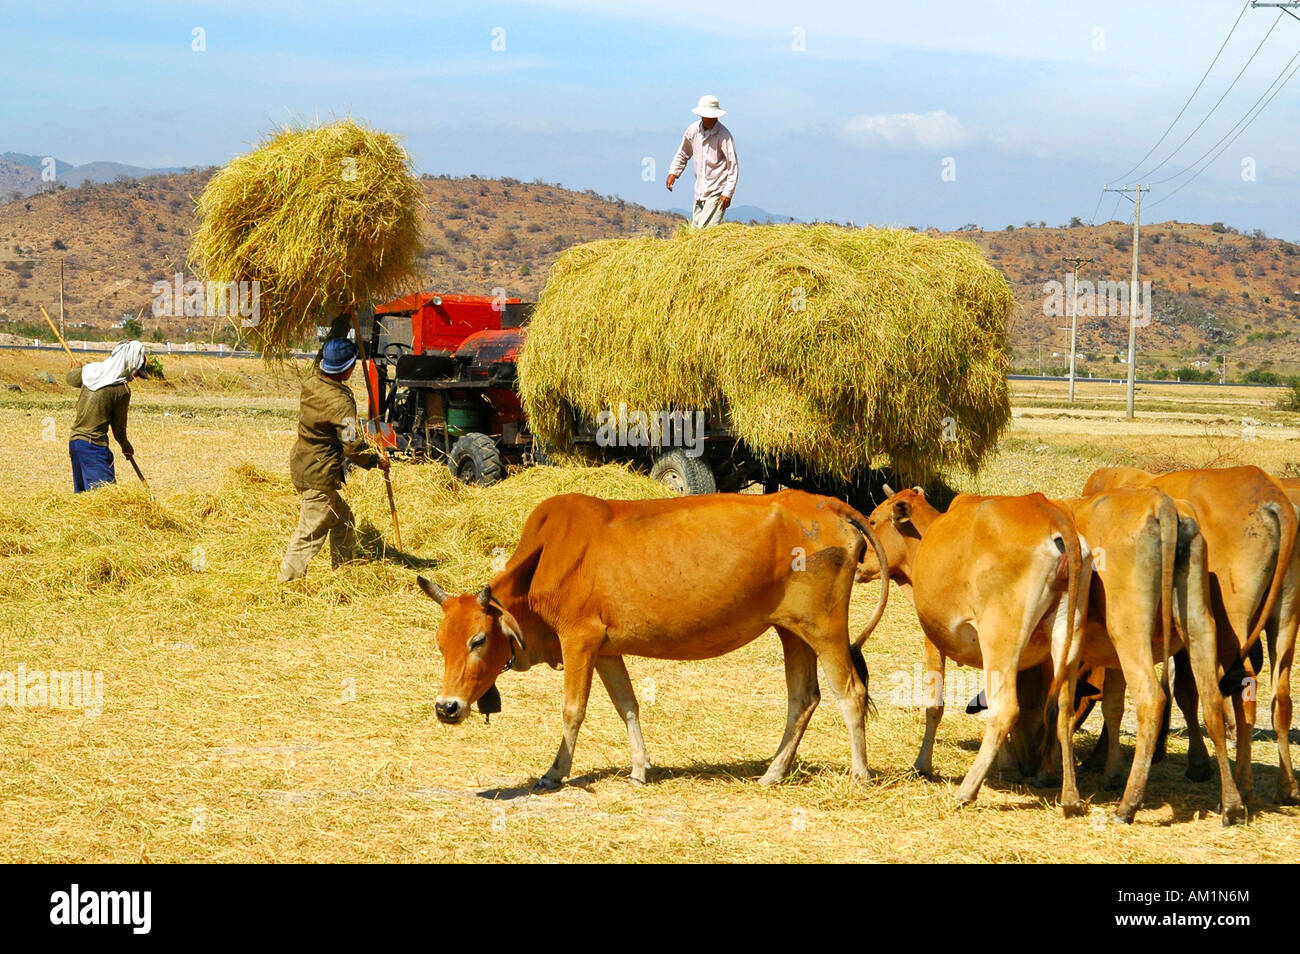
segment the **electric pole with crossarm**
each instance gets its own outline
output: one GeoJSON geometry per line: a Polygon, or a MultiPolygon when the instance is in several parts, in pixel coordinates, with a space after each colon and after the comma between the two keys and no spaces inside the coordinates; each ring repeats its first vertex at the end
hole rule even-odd
{"type": "Polygon", "coordinates": [[[1135,193],[1131,200],[1135,204],[1133,227],[1130,293],[1128,305],[1129,321],[1128,371],[1126,417],[1130,420],[1134,418],[1135,370],[1136,334],[1139,297],[1138,282],[1138,261],[1141,197],[1143,192],[1150,191],[1150,186],[1135,185],[1131,187],[1127,184],[1120,188],[1105,187],[1103,191],[1122,193],[1127,199],[1129,191],[1135,193]]]}

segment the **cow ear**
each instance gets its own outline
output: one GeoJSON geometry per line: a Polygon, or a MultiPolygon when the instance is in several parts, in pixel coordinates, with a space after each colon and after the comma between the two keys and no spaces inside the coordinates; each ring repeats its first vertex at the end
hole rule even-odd
{"type": "Polygon", "coordinates": [[[478,595],[477,599],[479,604],[482,608],[487,609],[491,604],[493,600],[493,596],[489,585],[485,585],[478,595]]]}
{"type": "Polygon", "coordinates": [[[432,581],[421,576],[416,579],[419,586],[424,593],[440,605],[442,605],[448,597],[446,593],[432,581]]]}
{"type": "Polygon", "coordinates": [[[910,523],[911,521],[912,510],[911,503],[905,500],[895,501],[892,510],[892,520],[894,524],[899,525],[910,523]]]}
{"type": "Polygon", "coordinates": [[[925,494],[924,488],[920,486],[915,486],[911,488],[913,492],[924,498],[925,494]]]}
{"type": "Polygon", "coordinates": [[[501,712],[501,699],[499,691],[494,683],[479,699],[476,704],[480,714],[489,715],[501,712]]]}

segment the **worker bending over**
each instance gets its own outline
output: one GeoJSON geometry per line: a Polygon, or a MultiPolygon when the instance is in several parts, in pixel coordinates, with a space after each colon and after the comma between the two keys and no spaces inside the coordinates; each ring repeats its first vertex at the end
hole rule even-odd
{"type": "Polygon", "coordinates": [[[65,376],[69,386],[80,388],[75,418],[69,442],[74,488],[77,493],[115,482],[114,457],[108,443],[108,433],[110,429],[127,461],[134,459],[134,449],[127,436],[127,423],[130,398],[129,381],[136,377],[147,378],[147,347],[136,339],[117,344],[106,360],[83,365],[75,363],[65,376]]]}

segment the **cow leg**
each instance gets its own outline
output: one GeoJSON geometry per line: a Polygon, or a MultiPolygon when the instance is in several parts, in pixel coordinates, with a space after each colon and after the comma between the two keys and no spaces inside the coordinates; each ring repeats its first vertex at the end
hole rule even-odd
{"type": "Polygon", "coordinates": [[[1253,789],[1253,770],[1251,759],[1254,720],[1249,716],[1253,715],[1254,702],[1243,698],[1246,692],[1254,691],[1252,687],[1233,696],[1232,701],[1236,726],[1236,740],[1234,778],[1238,789],[1242,796],[1248,798],[1253,789]]]}
{"type": "MultiPolygon", "coordinates": [[[[1016,688],[1018,647],[1011,647],[1014,654],[1006,659],[991,659],[988,652],[984,652],[986,695],[989,708],[984,735],[974,763],[966,774],[956,796],[958,803],[964,805],[973,803],[986,776],[1017,718],[1019,709],[1016,688]]],[[[997,631],[986,626],[986,621],[980,620],[980,633],[997,631]]],[[[1003,627],[1004,633],[1010,627],[1003,627]]]]}
{"type": "MultiPolygon", "coordinates": [[[[1117,790],[1122,785],[1123,759],[1120,738],[1120,727],[1123,715],[1127,682],[1122,670],[1114,670],[1108,673],[1103,689],[1102,708],[1103,715],[1104,759],[1102,784],[1104,789],[1110,791],[1117,790]]],[[[1102,749],[1102,739],[1099,739],[1097,748],[1102,749]]]]}
{"type": "Polygon", "coordinates": [[[850,655],[850,644],[846,613],[843,619],[832,617],[826,621],[826,629],[799,634],[814,650],[825,674],[828,685],[836,696],[849,736],[852,762],[851,775],[856,784],[865,784],[871,780],[866,758],[865,725],[867,690],[859,676],[850,655]]]}
{"type": "MultiPolygon", "coordinates": [[[[1161,732],[1167,698],[1160,686],[1149,650],[1150,642],[1146,643],[1132,652],[1116,647],[1121,661],[1132,673],[1131,678],[1118,680],[1122,686],[1126,680],[1134,685],[1134,698],[1138,725],[1132,765],[1116,815],[1122,821],[1131,823],[1144,798],[1157,739],[1161,732]]],[[[1113,719],[1112,730],[1114,758],[1109,758],[1103,784],[1107,789],[1118,788],[1123,784],[1118,750],[1119,724],[1123,714],[1123,693],[1121,689],[1117,705],[1110,703],[1115,711],[1107,714],[1107,719],[1113,719]]]]}
{"type": "MultiPolygon", "coordinates": [[[[1207,666],[1210,673],[1215,675],[1217,666],[1212,647],[1208,647],[1209,660],[1196,658],[1205,654],[1185,649],[1174,656],[1173,689],[1175,699],[1184,718],[1188,740],[1188,765],[1185,775],[1191,781],[1206,781],[1213,775],[1213,764],[1201,732],[1198,687],[1204,688],[1203,671],[1207,666]]],[[[1224,725],[1222,697],[1215,682],[1215,691],[1205,699],[1218,701],[1206,703],[1206,727],[1210,727],[1209,705],[1216,705],[1219,727],[1224,725]]],[[[1211,730],[1211,740],[1216,738],[1211,730]]]]}
{"type": "Polygon", "coordinates": [[[788,630],[778,627],[777,632],[782,644],[788,696],[786,725],[780,745],[760,783],[766,785],[778,783],[788,775],[798,747],[807,726],[820,700],[817,669],[817,654],[806,642],[788,630]]]}
{"type": "Polygon", "coordinates": [[[564,659],[564,696],[562,741],[552,766],[535,784],[538,789],[557,790],[570,772],[577,735],[583,720],[590,692],[594,663],[594,655],[574,653],[564,659]]]}
{"type": "Polygon", "coordinates": [[[1189,754],[1188,779],[1203,780],[1209,776],[1210,766],[1204,743],[1200,736],[1197,709],[1197,689],[1204,700],[1203,708],[1207,732],[1213,743],[1220,774],[1222,821],[1225,826],[1245,819],[1245,808],[1228,760],[1223,698],[1218,685],[1219,673],[1217,655],[1212,633],[1199,635],[1193,630],[1186,653],[1181,657],[1175,672],[1175,695],[1187,721],[1189,737],[1189,754]],[[1199,765],[1193,758],[1191,741],[1198,742],[1206,773],[1192,773],[1199,765]]]}
{"type": "Polygon", "coordinates": [[[938,672],[938,678],[932,683],[923,678],[922,686],[927,695],[925,701],[926,727],[921,747],[913,766],[918,775],[931,780],[934,776],[932,759],[937,730],[944,712],[944,691],[945,657],[935,644],[927,638],[924,643],[925,673],[938,672]],[[936,698],[929,698],[931,691],[936,698]]]}
{"type": "Polygon", "coordinates": [[[606,688],[612,702],[627,726],[632,758],[632,769],[631,778],[634,783],[645,783],[649,760],[639,721],[639,707],[625,663],[621,656],[597,657],[595,668],[606,688]]]}
{"type": "Polygon", "coordinates": [[[1273,673],[1274,695],[1272,706],[1272,724],[1276,735],[1280,765],[1276,796],[1278,804],[1300,805],[1300,793],[1292,764],[1289,748],[1289,736],[1292,719],[1292,704],[1290,692],[1290,676],[1295,648],[1296,630],[1292,625],[1288,635],[1285,627],[1279,641],[1270,640],[1270,654],[1274,667],[1273,673]]]}

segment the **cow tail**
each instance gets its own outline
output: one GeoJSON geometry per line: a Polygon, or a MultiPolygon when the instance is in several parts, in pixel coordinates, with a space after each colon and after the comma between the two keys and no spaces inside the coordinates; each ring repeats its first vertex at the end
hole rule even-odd
{"type": "Polygon", "coordinates": [[[887,555],[878,537],[870,528],[869,520],[855,509],[845,504],[841,515],[862,534],[866,541],[874,550],[881,570],[880,579],[880,595],[875,609],[867,624],[853,641],[852,646],[860,655],[862,647],[882,618],[887,604],[889,587],[889,572],[887,555]]]}
{"type": "Polygon", "coordinates": [[[1177,555],[1179,517],[1172,500],[1167,496],[1162,495],[1158,510],[1161,550],[1161,619],[1163,646],[1162,688],[1166,697],[1166,707],[1172,698],[1170,691],[1171,661],[1171,640],[1174,567],[1177,555]]]}
{"type": "Polygon", "coordinates": [[[1080,631],[1076,632],[1076,615],[1079,593],[1079,581],[1082,571],[1082,555],[1078,533],[1072,521],[1058,520],[1054,520],[1056,533],[1063,548],[1067,566],[1067,634],[1061,658],[1055,661],[1052,681],[1048,693],[1049,700],[1057,695],[1068,672],[1070,658],[1077,640],[1081,644],[1084,634],[1080,631]]]}
{"type": "Polygon", "coordinates": [[[1281,595],[1297,535],[1297,521],[1295,508],[1288,503],[1284,508],[1275,501],[1270,501],[1263,506],[1264,510],[1272,515],[1278,526],[1278,550],[1273,578],[1263,607],[1240,651],[1240,660],[1246,659],[1249,652],[1258,640],[1281,595]]]}
{"type": "Polygon", "coordinates": [[[888,561],[883,546],[876,535],[870,528],[869,520],[857,510],[842,502],[841,516],[851,525],[862,534],[867,544],[871,546],[876,554],[881,571],[880,580],[880,594],[875,610],[865,627],[851,643],[849,649],[850,659],[866,691],[866,704],[868,713],[874,714],[875,710],[869,691],[869,673],[862,647],[883,616],[888,599],[889,579],[888,561]]]}

